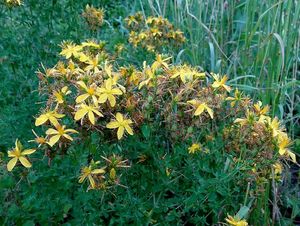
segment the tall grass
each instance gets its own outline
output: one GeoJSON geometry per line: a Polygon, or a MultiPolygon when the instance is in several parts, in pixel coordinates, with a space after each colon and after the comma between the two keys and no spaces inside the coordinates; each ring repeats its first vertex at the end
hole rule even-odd
{"type": "Polygon", "coordinates": [[[299,54],[300,32],[300,3],[296,0],[284,0],[280,1],[268,0],[255,1],[251,0],[238,1],[234,0],[223,1],[215,0],[138,0],[141,10],[151,9],[144,14],[161,15],[166,17],[183,30],[187,36],[188,40],[178,59],[187,61],[194,65],[198,65],[209,71],[224,73],[228,74],[231,79],[231,85],[245,91],[253,96],[262,100],[264,104],[270,104],[272,108],[272,116],[276,115],[285,120],[292,136],[295,136],[299,125],[299,85],[300,61],[299,54]]]}

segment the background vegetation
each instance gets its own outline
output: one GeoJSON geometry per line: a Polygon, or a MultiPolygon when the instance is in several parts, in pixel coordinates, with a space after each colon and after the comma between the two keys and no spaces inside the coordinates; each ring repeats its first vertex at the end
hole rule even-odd
{"type": "MultiPolygon", "coordinates": [[[[177,62],[187,62],[204,70],[226,74],[231,78],[231,85],[244,91],[255,99],[260,99],[265,104],[271,105],[272,115],[284,120],[289,133],[295,139],[294,151],[299,153],[299,131],[300,97],[299,90],[300,57],[300,3],[295,0],[274,1],[270,0],[255,1],[249,0],[210,1],[176,0],[95,1],[57,0],[47,1],[25,0],[21,7],[8,7],[4,4],[0,5],[0,148],[4,156],[17,137],[23,140],[29,140],[33,137],[29,132],[34,126],[34,117],[43,103],[37,94],[38,80],[35,72],[43,66],[47,67],[53,66],[58,60],[59,44],[64,40],[71,40],[78,43],[86,39],[92,38],[109,41],[108,46],[112,48],[115,43],[126,43],[128,32],[125,28],[123,18],[140,10],[145,15],[161,15],[167,18],[185,33],[187,41],[181,49],[172,51],[177,62]],[[99,30],[90,31],[81,15],[87,3],[104,8],[106,22],[99,30]]],[[[119,202],[117,198],[108,197],[100,193],[85,193],[83,188],[77,184],[77,174],[84,159],[88,158],[87,153],[79,147],[75,154],[70,153],[70,158],[56,158],[51,168],[44,167],[47,160],[37,163],[38,174],[27,172],[21,177],[9,175],[2,164],[0,172],[0,197],[2,205],[0,207],[0,223],[8,225],[17,224],[34,225],[38,219],[41,225],[45,224],[66,223],[66,225],[80,225],[85,218],[85,224],[154,224],[164,220],[170,224],[184,224],[195,215],[188,215],[208,208],[217,215],[223,205],[231,205],[236,208],[233,200],[238,199],[239,190],[232,192],[232,178],[239,178],[239,171],[235,169],[230,176],[221,174],[223,168],[219,164],[212,168],[210,159],[204,159],[200,165],[190,160],[182,147],[178,147],[178,159],[169,159],[162,166],[159,160],[160,153],[159,136],[143,142],[131,138],[125,147],[115,146],[114,151],[121,153],[133,149],[156,154],[149,154],[157,168],[151,170],[146,166],[133,169],[127,178],[127,186],[136,187],[130,183],[130,176],[141,178],[138,190],[114,190],[115,197],[126,196],[126,202],[119,202]],[[187,194],[174,194],[174,188],[167,178],[157,178],[153,172],[164,171],[168,164],[178,164],[185,161],[195,167],[193,172],[206,171],[208,175],[217,175],[218,180],[198,181],[202,186],[190,188],[194,195],[188,197],[187,194]],[[162,189],[168,193],[168,197],[158,193],[162,189]],[[181,216],[174,210],[174,206],[181,209],[181,216]],[[115,217],[115,222],[108,220],[111,216],[115,217]],[[147,196],[137,195],[144,193],[150,194],[147,196]],[[154,184],[147,184],[151,179],[154,184]],[[212,191],[206,194],[202,191],[212,191]]],[[[281,225],[289,225],[300,214],[300,207],[297,195],[299,179],[298,171],[291,170],[292,174],[286,174],[286,183],[282,184],[283,196],[280,205],[283,211],[281,225]]],[[[126,50],[119,64],[138,64],[144,60],[151,59],[152,55],[141,49],[136,50],[126,44],[126,50]]],[[[95,151],[99,149],[97,134],[85,148],[95,151]]],[[[218,221],[207,216],[194,220],[203,224],[218,221]]],[[[190,180],[199,180],[200,176],[194,173],[190,180]]],[[[182,169],[187,175],[193,167],[182,169]]],[[[268,203],[262,197],[261,208],[268,203]]],[[[265,219],[258,219],[261,224],[265,219]]],[[[108,150],[111,147],[100,147],[108,150]]]]}

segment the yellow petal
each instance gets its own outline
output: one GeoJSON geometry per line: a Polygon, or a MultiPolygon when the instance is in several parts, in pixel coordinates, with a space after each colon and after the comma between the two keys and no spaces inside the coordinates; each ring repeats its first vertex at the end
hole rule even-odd
{"type": "Polygon", "coordinates": [[[207,107],[206,108],[206,109],[211,118],[212,120],[213,118],[213,112],[211,108],[207,107]]]}
{"type": "Polygon", "coordinates": [[[180,76],[181,81],[184,83],[186,83],[186,75],[183,73],[181,73],[180,76]]]}
{"type": "Polygon", "coordinates": [[[48,119],[48,117],[44,115],[42,115],[38,117],[35,122],[35,126],[39,126],[45,123],[48,119]]]}
{"type": "Polygon", "coordinates": [[[24,167],[29,168],[32,166],[31,163],[27,160],[28,159],[22,156],[20,157],[19,158],[19,159],[21,163],[24,167]]]}
{"type": "Polygon", "coordinates": [[[15,166],[18,160],[18,158],[16,157],[12,159],[8,162],[7,166],[7,170],[9,171],[13,171],[12,170],[15,166]]]}
{"type": "Polygon", "coordinates": [[[51,123],[55,126],[59,125],[59,123],[57,119],[55,117],[51,116],[50,115],[49,119],[51,123]]]}
{"type": "Polygon", "coordinates": [[[195,100],[190,100],[186,102],[193,105],[196,105],[197,101],[195,100]]]}
{"type": "Polygon", "coordinates": [[[66,87],[65,85],[61,90],[63,93],[67,93],[68,89],[67,85],[66,87]]]}
{"type": "Polygon", "coordinates": [[[228,97],[224,100],[232,101],[236,99],[233,97],[228,97]]]}
{"type": "Polygon", "coordinates": [[[105,172],[105,170],[103,169],[96,169],[91,172],[93,174],[104,174],[105,172]]]}
{"type": "Polygon", "coordinates": [[[122,95],[123,94],[121,90],[116,88],[111,90],[111,94],[116,95],[122,95]]]}
{"type": "Polygon", "coordinates": [[[46,132],[47,135],[51,135],[58,134],[58,131],[52,128],[49,128],[46,132]]]}
{"type": "Polygon", "coordinates": [[[199,115],[204,111],[204,107],[203,104],[200,104],[197,108],[194,114],[194,116],[198,116],[199,115]]]}
{"type": "Polygon", "coordinates": [[[144,81],[140,83],[138,89],[140,90],[146,83],[146,81],[144,81]]]}
{"type": "Polygon", "coordinates": [[[85,180],[87,175],[83,174],[85,175],[81,175],[79,178],[79,181],[77,182],[81,183],[85,180]]]}
{"type": "Polygon", "coordinates": [[[55,143],[57,143],[60,138],[60,135],[54,135],[56,136],[52,136],[49,141],[48,143],[51,147],[55,145],[55,143]]]}
{"type": "Polygon", "coordinates": [[[73,139],[70,135],[66,134],[61,135],[71,141],[73,141],[73,139]]]}
{"type": "Polygon", "coordinates": [[[123,122],[123,115],[121,113],[117,113],[116,116],[117,121],[119,122],[123,122]]]}
{"type": "Polygon", "coordinates": [[[118,128],[119,127],[119,123],[115,121],[111,121],[113,122],[109,122],[106,126],[106,127],[111,129],[118,128]]]}
{"type": "Polygon", "coordinates": [[[92,188],[95,188],[95,182],[92,176],[90,175],[88,175],[88,177],[90,184],[92,188]]]}
{"type": "Polygon", "coordinates": [[[124,133],[124,128],[125,127],[121,126],[118,128],[117,135],[117,136],[119,140],[123,137],[124,133]]]}
{"type": "Polygon", "coordinates": [[[33,153],[37,150],[35,149],[26,149],[28,150],[24,150],[22,153],[22,155],[28,155],[33,153]]]}
{"type": "Polygon", "coordinates": [[[279,149],[279,154],[282,155],[284,155],[286,153],[286,149],[282,148],[279,149]]]}
{"type": "Polygon", "coordinates": [[[176,73],[174,74],[169,78],[173,78],[171,79],[178,77],[179,75],[179,73],[176,73]]]}
{"type": "Polygon", "coordinates": [[[85,109],[79,109],[75,114],[74,119],[77,121],[83,118],[84,118],[84,116],[89,112],[85,109]]]}
{"type": "Polygon", "coordinates": [[[92,111],[89,111],[88,114],[89,121],[94,125],[95,125],[95,119],[94,115],[92,111]]]}
{"type": "Polygon", "coordinates": [[[296,156],[293,152],[289,151],[288,150],[288,154],[294,163],[297,163],[296,158],[296,156]]]}
{"type": "Polygon", "coordinates": [[[114,107],[116,103],[116,100],[114,96],[112,95],[108,95],[108,99],[110,103],[111,107],[114,107]]]}
{"type": "Polygon", "coordinates": [[[65,114],[61,114],[55,113],[52,115],[56,118],[62,118],[66,115],[65,114]]]}
{"type": "Polygon", "coordinates": [[[93,109],[92,111],[100,117],[103,117],[103,114],[97,110],[93,109]]]}
{"type": "Polygon", "coordinates": [[[83,81],[78,81],[77,84],[80,86],[82,86],[80,87],[86,90],[88,89],[86,85],[83,81]]]}
{"type": "Polygon", "coordinates": [[[243,123],[247,120],[246,119],[238,118],[236,119],[235,119],[234,123],[236,123],[245,124],[243,123]]]}
{"type": "Polygon", "coordinates": [[[79,132],[73,129],[66,129],[65,132],[68,133],[79,133],[79,132]]]}
{"type": "Polygon", "coordinates": [[[125,128],[127,132],[131,135],[133,135],[133,131],[131,127],[129,125],[125,125],[125,128]]]}
{"type": "Polygon", "coordinates": [[[8,157],[16,157],[16,155],[15,150],[10,151],[6,152],[8,153],[8,157]]]}
{"type": "Polygon", "coordinates": [[[112,80],[111,79],[107,79],[105,82],[105,87],[107,90],[111,90],[112,86],[112,80]]]}
{"type": "Polygon", "coordinates": [[[98,102],[97,97],[93,95],[92,97],[94,104],[98,104],[98,102]]]}
{"type": "Polygon", "coordinates": [[[105,94],[101,94],[99,97],[98,102],[101,103],[105,103],[108,97],[108,95],[104,93],[105,94]]]}
{"type": "Polygon", "coordinates": [[[83,94],[77,97],[76,99],[76,103],[80,103],[86,100],[90,95],[86,93],[87,94],[83,94]]]}
{"type": "Polygon", "coordinates": [[[212,85],[213,88],[218,88],[220,85],[220,83],[218,82],[214,82],[212,85]]]}
{"type": "Polygon", "coordinates": [[[106,89],[101,87],[99,89],[98,87],[98,92],[101,93],[105,93],[106,91],[106,89]]]}
{"type": "Polygon", "coordinates": [[[231,91],[231,88],[229,86],[224,84],[223,86],[226,91],[229,92],[231,91]]]}

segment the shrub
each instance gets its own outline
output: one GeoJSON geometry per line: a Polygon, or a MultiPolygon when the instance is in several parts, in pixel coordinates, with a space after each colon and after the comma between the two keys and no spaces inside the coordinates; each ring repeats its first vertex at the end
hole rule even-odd
{"type": "MultiPolygon", "coordinates": [[[[226,84],[228,77],[201,71],[188,65],[176,65],[171,63],[171,58],[158,54],[151,65],[144,62],[141,69],[130,66],[120,66],[114,62],[118,57],[118,52],[109,52],[105,47],[105,43],[88,40],[78,45],[71,42],[63,42],[61,54],[64,58],[51,68],[38,72],[40,95],[46,98],[45,106],[36,118],[35,124],[38,132],[34,132],[37,147],[26,150],[18,140],[15,148],[7,153],[11,158],[7,164],[7,169],[16,171],[15,178],[25,179],[29,182],[27,191],[22,193],[22,197],[26,197],[23,204],[8,208],[12,215],[20,208],[26,209],[28,218],[32,214],[34,223],[65,222],[78,224],[95,222],[103,224],[158,223],[163,221],[167,224],[212,224],[222,221],[232,225],[247,225],[246,218],[252,223],[263,225],[272,222],[269,205],[271,185],[279,181],[283,166],[282,159],[296,161],[295,156],[289,149],[290,141],[278,119],[268,116],[269,106],[262,106],[261,102],[256,103],[236,89],[231,96],[231,88],[226,84]],[[40,196],[48,192],[63,200],[56,200],[50,212],[46,215],[39,210],[43,203],[33,203],[33,199],[48,198],[40,196]],[[49,191],[54,175],[60,175],[60,181],[53,191],[49,191]],[[27,168],[33,167],[33,171],[21,170],[18,162],[27,168]],[[78,182],[85,183],[81,186],[76,184],[74,172],[77,172],[78,182]],[[84,194],[82,189],[93,190],[91,194],[84,194]],[[56,210],[61,202],[65,202],[62,210],[56,210]],[[37,184],[44,187],[38,192],[37,184]],[[43,159],[48,158],[48,166],[43,159]],[[66,194],[70,188],[72,193],[66,194]]],[[[8,222],[17,224],[22,218],[15,218],[8,222]]],[[[10,181],[4,186],[11,187],[14,182],[10,181]]],[[[8,193],[15,198],[18,194],[8,193]]]]}

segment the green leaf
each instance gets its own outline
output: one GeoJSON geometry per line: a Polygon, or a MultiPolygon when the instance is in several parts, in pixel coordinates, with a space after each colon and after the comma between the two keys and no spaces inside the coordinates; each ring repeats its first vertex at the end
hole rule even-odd
{"type": "Polygon", "coordinates": [[[150,128],[148,125],[144,124],[142,127],[142,133],[145,138],[149,138],[150,136],[150,131],[151,133],[150,128]]]}
{"type": "Polygon", "coordinates": [[[250,208],[247,206],[242,206],[238,212],[235,216],[240,219],[242,219],[246,218],[247,214],[248,215],[250,208]]]}

